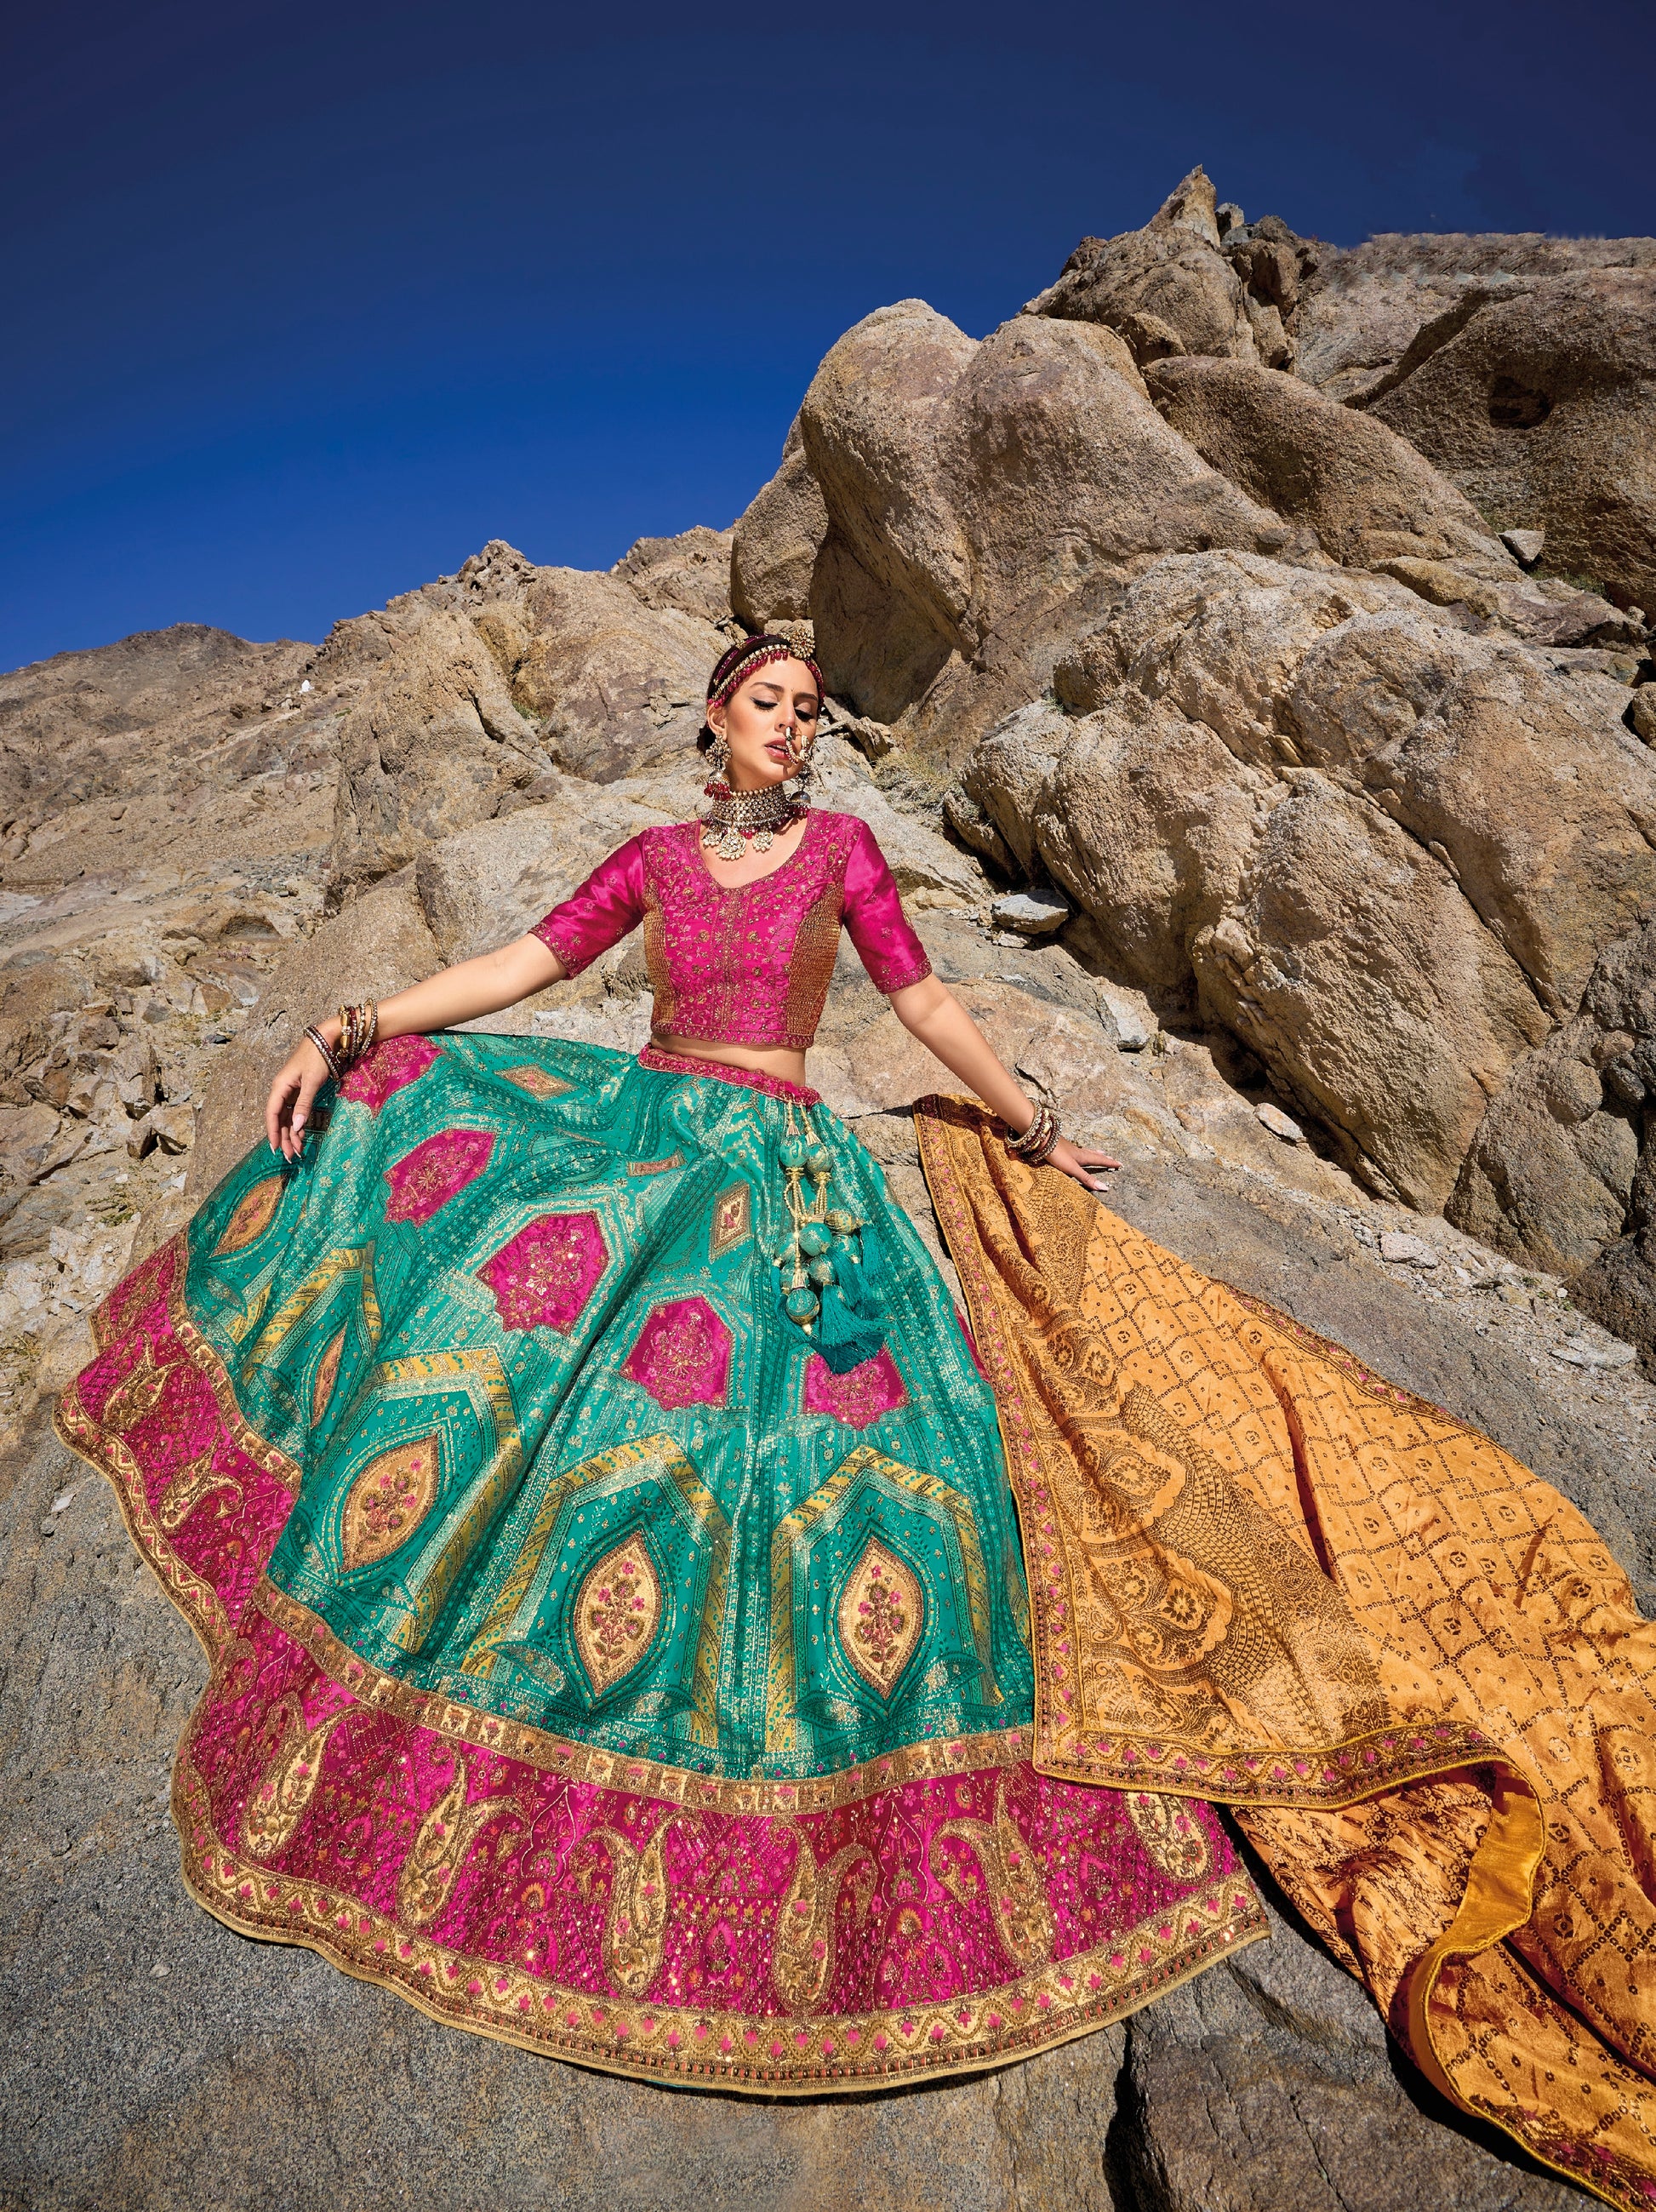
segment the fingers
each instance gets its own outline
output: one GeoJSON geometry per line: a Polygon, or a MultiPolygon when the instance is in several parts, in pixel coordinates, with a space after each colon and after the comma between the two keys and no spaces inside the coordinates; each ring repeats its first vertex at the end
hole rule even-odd
{"type": "Polygon", "coordinates": [[[267,1099],[264,1120],[268,1142],[272,1152],[284,1152],[283,1127],[289,1103],[298,1079],[284,1069],[276,1079],[267,1099]]]}
{"type": "Polygon", "coordinates": [[[306,1073],[300,1077],[286,1137],[285,1152],[290,1160],[297,1159],[302,1152],[311,1108],[321,1085],[315,1078],[306,1073]]]}

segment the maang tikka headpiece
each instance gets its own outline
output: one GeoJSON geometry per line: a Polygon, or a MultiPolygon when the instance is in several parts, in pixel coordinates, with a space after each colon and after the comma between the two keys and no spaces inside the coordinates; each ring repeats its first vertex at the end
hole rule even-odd
{"type": "MultiPolygon", "coordinates": [[[[797,773],[780,783],[755,791],[733,792],[724,775],[729,761],[728,742],[714,732],[710,755],[714,774],[704,788],[710,805],[703,820],[702,846],[732,861],[743,858],[749,841],[758,852],[767,852],[775,836],[809,805],[811,773],[808,757],[800,757],[797,773]]],[[[709,678],[707,695],[707,708],[727,702],[743,682],[760,666],[783,659],[798,659],[809,668],[821,701],[826,688],[815,657],[814,628],[810,623],[789,622],[732,645],[720,659],[709,678]]]]}

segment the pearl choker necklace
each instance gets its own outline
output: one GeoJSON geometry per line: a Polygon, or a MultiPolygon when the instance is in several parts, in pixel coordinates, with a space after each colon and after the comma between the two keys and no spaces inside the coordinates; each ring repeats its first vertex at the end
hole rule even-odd
{"type": "Polygon", "coordinates": [[[701,845],[726,860],[737,861],[743,858],[749,841],[760,854],[768,851],[776,835],[788,827],[810,805],[804,793],[791,793],[784,782],[750,791],[734,791],[721,779],[713,779],[704,788],[711,805],[702,819],[701,845]]]}

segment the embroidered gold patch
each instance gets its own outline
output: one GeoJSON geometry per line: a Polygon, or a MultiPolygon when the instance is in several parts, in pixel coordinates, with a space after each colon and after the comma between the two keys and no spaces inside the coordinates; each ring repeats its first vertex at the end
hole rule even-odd
{"type": "Polygon", "coordinates": [[[252,1244],[267,1231],[275,1216],[282,1194],[283,1178],[278,1175],[263,1179],[246,1192],[237,1205],[213,1249],[212,1257],[231,1255],[252,1244]]]}
{"type": "Polygon", "coordinates": [[[715,1261],[748,1239],[752,1232],[752,1209],[750,1188],[745,1182],[734,1184],[719,1194],[714,1200],[707,1253],[710,1261],[715,1261]]]}
{"type": "Polygon", "coordinates": [[[600,1696],[638,1664],[650,1647],[662,1613],[662,1596],[658,1577],[644,1543],[634,1534],[607,1553],[588,1573],[577,1596],[574,1620],[574,1644],[595,1695],[600,1696]]]}
{"type": "Polygon", "coordinates": [[[552,1074],[539,1066],[531,1063],[514,1066],[500,1071],[501,1079],[515,1085],[541,1101],[568,1093],[575,1087],[566,1080],[552,1074]]]}
{"type": "Polygon", "coordinates": [[[244,1497],[241,1483],[233,1475],[215,1471],[213,1449],[209,1448],[193,1462],[184,1466],[174,1474],[161,1494],[155,1513],[160,1527],[169,1534],[175,1532],[204,1498],[215,1491],[228,1490],[234,1497],[219,1498],[215,1516],[221,1519],[244,1497]]]}
{"type": "MultiPolygon", "coordinates": [[[[605,1827],[591,1832],[582,1844],[602,1844],[610,1860],[610,1893],[603,1939],[604,1965],[612,1981],[632,1996],[642,1996],[659,1970],[668,1921],[670,1898],[664,1857],[666,1838],[684,1816],[670,1814],[641,1852],[616,1830],[605,1827]]],[[[591,1869],[584,1868],[576,1878],[585,1894],[590,1894],[591,1869]]]]}
{"type": "Polygon", "coordinates": [[[1007,1804],[1004,1777],[998,1784],[992,1824],[968,1818],[944,1823],[937,1832],[937,1840],[956,1839],[967,1844],[977,1857],[985,1878],[998,1935],[1010,1959],[1024,1968],[1043,1965],[1051,1955],[1056,1931],[1044,1869],[1018,1829],[1007,1804]]]}
{"type": "Polygon", "coordinates": [[[681,1151],[676,1149],[671,1153],[652,1160],[632,1162],[628,1164],[628,1173],[635,1177],[652,1176],[676,1169],[683,1165],[683,1156],[681,1151]]]}
{"type": "Polygon", "coordinates": [[[464,1759],[457,1759],[455,1778],[424,1818],[398,1879],[397,1900],[400,1915],[413,1926],[423,1927],[434,1919],[446,1902],[455,1880],[483,1826],[514,1806],[510,1796],[490,1796],[469,1806],[466,1801],[467,1771],[464,1759]]]}
{"type": "Polygon", "coordinates": [[[346,1498],[343,1522],[343,1551],[345,1567],[354,1570],[383,1559],[403,1543],[430,1510],[437,1493],[440,1473],[440,1441],[435,1433],[379,1455],[359,1475],[346,1498]]]}
{"type": "Polygon", "coordinates": [[[254,1857],[269,1858],[288,1844],[317,1790],[327,1741],[345,1713],[337,1712],[307,1730],[297,1698],[278,1699],[269,1716],[276,1731],[275,1750],[243,1815],[243,1834],[246,1848],[254,1857]]]}
{"type": "Polygon", "coordinates": [[[155,1362],[152,1341],[146,1336],[138,1360],[106,1398],[99,1420],[103,1429],[123,1437],[154,1409],[166,1386],[168,1367],[155,1362]]]}
{"type": "Polygon", "coordinates": [[[330,1402],[337,1381],[343,1350],[346,1330],[343,1324],[328,1345],[318,1365],[312,1393],[311,1419],[312,1427],[319,1425],[330,1402]]]}
{"type": "Polygon", "coordinates": [[[845,1586],[838,1608],[837,1625],[841,1646],[854,1668],[883,1698],[888,1696],[920,1639],[924,1617],[924,1601],[918,1577],[877,1539],[871,1536],[845,1586]]]}
{"type": "Polygon", "coordinates": [[[812,1847],[802,1830],[797,1832],[797,1851],[792,1879],[777,1917],[772,1975],[779,1993],[792,2012],[804,2013],[818,2003],[833,1978],[840,1917],[837,1908],[842,1878],[847,1868],[855,1866],[851,1882],[851,1918],[859,1926],[865,1920],[878,1875],[874,1857],[864,1844],[851,1843],[841,1847],[820,1869],[812,1847]]]}
{"type": "Polygon", "coordinates": [[[1162,1871],[1180,1882],[1198,1882],[1209,1870],[1212,1855],[1208,1838],[1182,1797],[1152,1792],[1125,1792],[1125,1800],[1129,1816],[1149,1858],[1162,1871]]]}

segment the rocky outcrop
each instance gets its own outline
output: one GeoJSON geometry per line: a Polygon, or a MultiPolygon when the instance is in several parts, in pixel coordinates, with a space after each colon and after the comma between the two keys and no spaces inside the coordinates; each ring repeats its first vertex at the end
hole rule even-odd
{"type": "Polygon", "coordinates": [[[790,431],[777,472],[760,491],[733,527],[729,603],[737,618],[752,630],[763,629],[771,621],[806,619],[810,616],[812,581],[819,554],[828,532],[828,510],[807,458],[797,418],[790,431]]]}
{"type": "Polygon", "coordinates": [[[1050,874],[1087,911],[1124,969],[1169,1006],[1223,1024],[1259,1056],[1373,1184],[1430,1208],[1447,1198],[1487,1104],[1513,1063],[1575,1007],[1600,946],[1623,933],[1656,892],[1656,763],[1617,719],[1622,688],[1590,675],[1563,675],[1532,650],[1440,623],[1390,579],[1295,569],[1256,556],[1213,554],[1157,562],[1054,669],[1057,704],[1027,708],[992,731],[970,760],[962,785],[1027,872],[1050,874]]]}
{"type": "Polygon", "coordinates": [[[1584,272],[1613,269],[1656,270],[1656,239],[1565,239],[1532,234],[1378,234],[1353,249],[1318,243],[1297,303],[1298,373],[1331,397],[1348,404],[1378,398],[1465,325],[1483,306],[1520,295],[1531,286],[1584,272]]]}
{"type": "Polygon", "coordinates": [[[598,781],[635,774],[687,752],[700,726],[707,671],[728,641],[706,613],[686,611],[685,601],[716,609],[729,553],[719,533],[706,532],[635,550],[615,574],[538,568],[497,540],[448,579],[391,601],[383,611],[337,625],[318,657],[320,674],[358,677],[360,691],[340,731],[341,775],[334,857],[336,891],[347,893],[408,863],[443,836],[537,799],[558,766],[598,781]]]}
{"type": "Polygon", "coordinates": [[[1026,313],[1105,325],[1122,337],[1141,365],[1173,356],[1198,354],[1280,368],[1292,366],[1295,350],[1292,331],[1303,275],[1314,262],[1314,251],[1274,218],[1250,227],[1233,219],[1240,211],[1227,207],[1222,230],[1213,185],[1199,166],[1185,179],[1144,228],[1109,240],[1085,237],[1073,252],[1056,283],[1029,302],[1026,313]]]}
{"type": "Polygon", "coordinates": [[[1535,529],[1544,534],[1543,562],[1553,572],[1583,575],[1621,605],[1656,609],[1656,264],[1640,270],[1605,269],[1555,277],[1481,306],[1388,389],[1368,400],[1371,410],[1454,480],[1496,527],[1535,529]]]}

